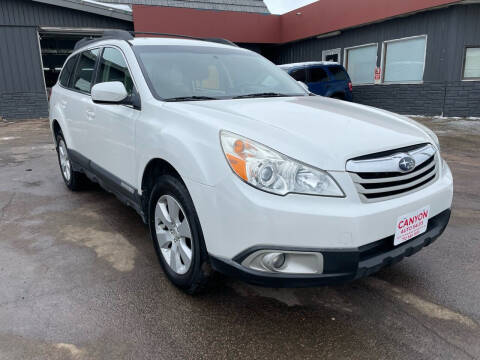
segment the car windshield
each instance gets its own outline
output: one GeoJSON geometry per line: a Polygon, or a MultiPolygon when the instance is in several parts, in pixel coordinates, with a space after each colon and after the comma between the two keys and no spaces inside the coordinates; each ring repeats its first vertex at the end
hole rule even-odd
{"type": "Polygon", "coordinates": [[[134,46],[134,50],[148,84],[155,97],[168,101],[209,100],[250,97],[301,96],[307,95],[304,89],[288,75],[262,56],[252,52],[235,48],[195,46],[146,45],[148,46],[134,46]]]}

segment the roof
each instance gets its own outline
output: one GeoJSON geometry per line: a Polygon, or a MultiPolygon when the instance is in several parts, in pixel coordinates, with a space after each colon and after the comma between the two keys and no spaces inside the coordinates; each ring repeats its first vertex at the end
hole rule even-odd
{"type": "Polygon", "coordinates": [[[280,68],[287,69],[295,67],[305,66],[312,65],[340,65],[336,62],[326,61],[312,61],[308,62],[302,62],[285,64],[279,65],[280,68]]]}
{"type": "Polygon", "coordinates": [[[171,7],[176,7],[209,10],[211,10],[245,12],[270,14],[269,13],[268,9],[262,0],[101,0],[102,2],[109,3],[139,5],[149,5],[171,7]]]}
{"type": "Polygon", "coordinates": [[[51,5],[58,6],[96,14],[133,22],[133,17],[131,7],[123,5],[122,6],[111,4],[105,4],[105,3],[93,0],[31,0],[36,2],[43,3],[51,5]]]}
{"type": "MultiPolygon", "coordinates": [[[[155,37],[137,37],[128,41],[133,45],[143,46],[158,45],[166,45],[187,46],[191,46],[212,47],[221,48],[232,49],[232,45],[222,44],[224,43],[212,42],[207,40],[185,39],[177,38],[155,37]]],[[[245,52],[249,50],[234,46],[233,49],[239,51],[245,52]]]]}

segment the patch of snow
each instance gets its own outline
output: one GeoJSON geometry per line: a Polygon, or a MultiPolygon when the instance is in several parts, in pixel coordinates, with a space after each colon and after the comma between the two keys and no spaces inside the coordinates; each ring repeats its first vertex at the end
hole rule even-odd
{"type": "Polygon", "coordinates": [[[0,140],[5,141],[11,140],[18,139],[18,137],[3,137],[1,138],[0,139],[0,140]]]}
{"type": "Polygon", "coordinates": [[[100,1],[90,0],[83,0],[84,2],[96,4],[105,7],[113,9],[121,10],[125,11],[132,12],[132,10],[129,5],[116,4],[108,3],[104,3],[100,1]]]}

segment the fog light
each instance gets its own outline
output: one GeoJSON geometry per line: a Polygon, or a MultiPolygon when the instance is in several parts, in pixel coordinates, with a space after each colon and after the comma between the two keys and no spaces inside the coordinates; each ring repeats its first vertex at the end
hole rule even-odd
{"type": "Polygon", "coordinates": [[[258,250],[245,258],[241,264],[246,267],[253,270],[272,273],[297,274],[323,274],[323,255],[319,252],[307,252],[288,250],[258,250]]]}
{"type": "Polygon", "coordinates": [[[285,254],[283,253],[268,253],[262,257],[262,262],[266,268],[273,271],[277,271],[284,265],[285,261],[285,254]]]}

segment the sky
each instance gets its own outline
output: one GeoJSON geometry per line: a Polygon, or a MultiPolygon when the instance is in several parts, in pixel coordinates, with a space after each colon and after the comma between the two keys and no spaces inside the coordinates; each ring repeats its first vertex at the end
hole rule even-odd
{"type": "Polygon", "coordinates": [[[272,14],[282,14],[311,3],[318,0],[264,0],[264,4],[265,3],[272,14]]]}

